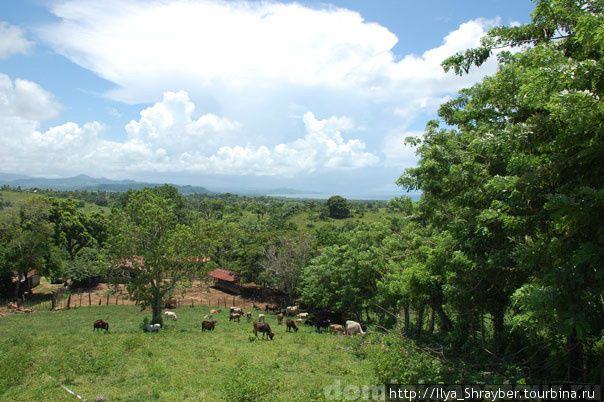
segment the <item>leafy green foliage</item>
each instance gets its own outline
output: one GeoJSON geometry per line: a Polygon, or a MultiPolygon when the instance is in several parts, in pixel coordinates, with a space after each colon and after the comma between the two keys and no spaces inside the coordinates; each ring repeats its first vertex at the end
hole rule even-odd
{"type": "Polygon", "coordinates": [[[65,265],[65,276],[71,280],[72,287],[88,287],[96,284],[96,279],[106,275],[106,261],[105,256],[100,253],[97,249],[85,247],[81,249],[73,260],[69,260],[65,265]]]}
{"type": "Polygon", "coordinates": [[[206,246],[203,237],[197,236],[192,227],[179,223],[179,212],[182,206],[172,190],[161,187],[159,192],[168,198],[162,198],[156,189],[143,189],[131,194],[124,210],[113,210],[109,243],[113,266],[116,272],[115,277],[129,277],[127,288],[132,298],[140,302],[142,307],[151,307],[153,312],[152,322],[159,322],[164,302],[177,290],[188,286],[194,274],[201,274],[203,271],[206,246]]]}
{"type": "Polygon", "coordinates": [[[383,272],[385,261],[381,248],[381,244],[388,232],[388,228],[382,225],[374,225],[360,224],[355,231],[346,232],[344,244],[327,246],[320,249],[320,255],[311,260],[305,269],[301,289],[301,301],[317,308],[337,312],[359,315],[363,308],[370,306],[377,289],[377,283],[383,272]]]}
{"type": "MultiPolygon", "coordinates": [[[[494,28],[482,40],[481,47],[455,55],[443,63],[445,70],[454,69],[458,74],[467,73],[472,66],[482,64],[493,51],[502,46],[520,46],[519,53],[502,52],[499,56],[500,68],[497,74],[470,88],[462,90],[457,98],[440,106],[439,115],[446,128],[441,128],[441,121],[428,122],[424,136],[408,141],[418,146],[419,166],[406,171],[397,183],[410,190],[422,189],[423,193],[418,220],[433,227],[447,246],[432,255],[442,262],[443,296],[449,307],[456,312],[458,328],[469,328],[475,334],[480,326],[483,340],[485,311],[491,319],[498,352],[514,346],[505,323],[522,324],[522,334],[536,342],[539,337],[552,341],[551,357],[568,360],[552,371],[569,380],[583,378],[592,366],[601,365],[601,358],[590,359],[590,346],[604,328],[603,277],[600,269],[604,255],[602,184],[604,161],[604,118],[602,61],[604,56],[604,5],[599,1],[542,0],[537,2],[532,23],[523,26],[494,28]]],[[[419,282],[419,288],[426,288],[429,282],[419,282]]]]}
{"type": "Polygon", "coordinates": [[[350,208],[345,198],[338,196],[331,196],[327,201],[327,206],[329,213],[329,217],[336,219],[340,219],[347,218],[350,214],[350,208]]]}
{"type": "Polygon", "coordinates": [[[399,335],[388,335],[372,347],[371,359],[379,383],[388,384],[439,384],[443,379],[442,374],[443,368],[443,364],[435,358],[429,358],[425,353],[420,351],[414,341],[399,335]]]}

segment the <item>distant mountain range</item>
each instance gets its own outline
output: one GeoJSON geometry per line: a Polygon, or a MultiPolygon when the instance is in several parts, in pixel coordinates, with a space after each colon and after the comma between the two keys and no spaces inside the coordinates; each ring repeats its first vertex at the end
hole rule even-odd
{"type": "MultiPolygon", "coordinates": [[[[71,191],[76,190],[120,192],[124,192],[130,189],[135,190],[150,187],[155,187],[163,185],[165,183],[155,183],[141,182],[130,180],[114,180],[103,178],[95,178],[85,175],[80,175],[68,178],[63,178],[53,179],[36,177],[7,173],[0,173],[0,185],[8,185],[12,187],[48,189],[58,191],[71,191]]],[[[184,195],[195,194],[213,194],[227,192],[242,195],[256,196],[269,194],[276,195],[306,194],[312,192],[286,188],[264,189],[222,189],[218,191],[211,191],[204,187],[187,185],[182,185],[170,184],[178,189],[180,193],[184,195]]]]}
{"type": "MultiPolygon", "coordinates": [[[[95,178],[85,175],[79,175],[74,177],[53,179],[46,178],[32,177],[7,173],[0,173],[0,185],[8,185],[12,187],[30,188],[49,189],[57,191],[69,191],[76,190],[120,192],[124,192],[130,189],[135,190],[147,187],[155,187],[163,185],[163,183],[153,183],[139,182],[131,180],[114,180],[102,178],[95,178]]],[[[178,185],[170,184],[178,189],[180,193],[185,195],[198,193],[205,194],[211,194],[213,192],[203,187],[186,185],[178,185]]]]}

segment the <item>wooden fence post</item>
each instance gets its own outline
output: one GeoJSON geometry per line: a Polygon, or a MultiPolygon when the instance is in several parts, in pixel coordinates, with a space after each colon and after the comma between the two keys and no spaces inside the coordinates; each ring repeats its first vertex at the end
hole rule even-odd
{"type": "Polygon", "coordinates": [[[82,295],[80,292],[80,308],[82,305],[82,295]]]}
{"type": "Polygon", "coordinates": [[[65,308],[70,309],[71,293],[70,293],[68,297],[67,303],[67,307],[65,308]]]}
{"type": "Polygon", "coordinates": [[[106,304],[108,307],[109,303],[109,294],[107,294],[106,299],[106,304]]]}
{"type": "Polygon", "coordinates": [[[91,305],[91,292],[89,292],[89,308],[91,305]]]}

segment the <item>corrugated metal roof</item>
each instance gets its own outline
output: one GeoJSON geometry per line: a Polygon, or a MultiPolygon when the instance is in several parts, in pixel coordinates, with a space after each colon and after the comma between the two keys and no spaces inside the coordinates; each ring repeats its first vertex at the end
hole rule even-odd
{"type": "Polygon", "coordinates": [[[214,279],[217,279],[229,282],[238,282],[239,280],[239,274],[238,274],[234,272],[222,269],[215,269],[207,274],[214,279]]]}

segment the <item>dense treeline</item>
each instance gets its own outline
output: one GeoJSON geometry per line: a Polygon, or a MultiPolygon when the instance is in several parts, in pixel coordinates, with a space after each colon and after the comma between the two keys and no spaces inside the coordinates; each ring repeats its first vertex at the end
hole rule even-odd
{"type": "MultiPolygon", "coordinates": [[[[199,194],[184,196],[171,186],[166,185],[154,188],[120,193],[107,193],[79,191],[21,190],[4,187],[2,190],[25,196],[8,197],[17,200],[12,202],[0,200],[2,258],[6,261],[2,270],[5,296],[10,285],[12,275],[18,274],[22,277],[32,269],[50,277],[68,279],[77,285],[94,284],[96,279],[107,275],[103,270],[110,255],[108,240],[112,231],[119,222],[116,218],[143,194],[151,194],[156,197],[151,203],[168,202],[176,223],[195,229],[198,237],[203,238],[207,246],[195,253],[211,258],[214,264],[240,273],[244,281],[275,285],[279,283],[271,273],[275,270],[263,261],[275,253],[282,253],[278,248],[302,235],[313,239],[319,236],[314,232],[326,233],[322,227],[330,224],[330,212],[326,200],[296,200],[267,197],[244,197],[231,194],[199,194]],[[100,198],[113,208],[105,214],[93,209],[85,209],[85,202],[98,204],[100,198]],[[30,260],[23,262],[22,267],[17,270],[16,252],[25,252],[30,260]],[[41,237],[39,241],[26,244],[19,236],[41,237]],[[36,221],[24,221],[32,213],[36,221]]],[[[352,219],[360,220],[365,212],[372,212],[376,217],[378,209],[387,206],[383,201],[347,201],[342,198],[340,202],[352,219]]],[[[288,291],[292,298],[298,295],[296,287],[288,291]]],[[[24,290],[14,289],[15,296],[24,290]]],[[[313,253],[316,248],[312,239],[313,253]]]]}
{"type": "Polygon", "coordinates": [[[422,189],[423,197],[413,214],[422,231],[428,230],[433,243],[423,265],[423,276],[428,282],[419,287],[419,294],[408,293],[413,301],[423,297],[427,303],[434,297],[445,303],[449,318],[441,314],[444,330],[452,330],[455,337],[484,341],[485,317],[492,324],[489,349],[498,357],[519,364],[536,378],[599,381],[604,380],[604,272],[601,265],[604,252],[603,210],[604,124],[604,3],[600,1],[545,0],[537,2],[532,25],[494,28],[482,41],[482,47],[453,56],[442,65],[460,74],[467,73],[473,65],[481,65],[496,48],[529,44],[516,53],[505,51],[499,54],[500,71],[471,88],[461,91],[457,98],[441,106],[438,121],[430,122],[423,137],[408,139],[418,147],[419,167],[407,171],[398,181],[405,189],[422,189]]]}

